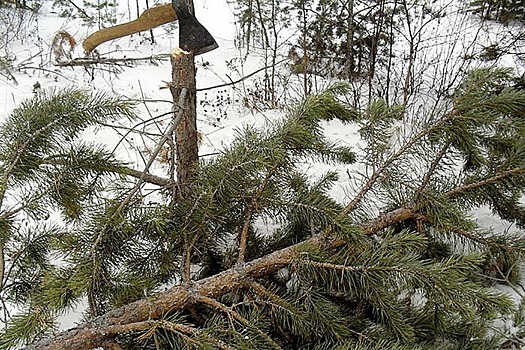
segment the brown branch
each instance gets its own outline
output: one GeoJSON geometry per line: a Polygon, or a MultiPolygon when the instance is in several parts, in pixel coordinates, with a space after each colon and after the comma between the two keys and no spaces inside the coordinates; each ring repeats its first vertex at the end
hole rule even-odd
{"type": "MultiPolygon", "coordinates": [[[[274,66],[274,65],[267,65],[267,66],[261,68],[249,74],[244,76],[237,80],[226,83],[221,84],[208,87],[200,88],[196,89],[197,92],[211,90],[227,86],[234,85],[247,79],[257,74],[258,73],[274,66]]],[[[278,65],[286,61],[291,59],[287,58],[286,58],[274,64],[278,65]]]]}
{"type": "Polygon", "coordinates": [[[175,185],[177,183],[169,179],[165,178],[154,175],[153,174],[125,167],[121,169],[123,174],[131,176],[138,179],[141,179],[145,182],[156,185],[162,187],[170,187],[175,185]]]}
{"type": "Polygon", "coordinates": [[[64,67],[81,66],[85,66],[102,64],[107,65],[113,65],[121,63],[132,63],[144,61],[158,61],[169,58],[170,54],[158,54],[155,55],[144,57],[114,58],[107,58],[103,57],[91,58],[78,58],[66,61],[58,61],[53,64],[56,66],[64,67]]]}
{"type": "Polygon", "coordinates": [[[6,267],[5,264],[5,243],[2,239],[2,242],[0,242],[0,292],[2,292],[4,288],[4,280],[6,267]]]}
{"type": "MultiPolygon", "coordinates": [[[[138,179],[142,179],[142,181],[153,184],[163,187],[172,186],[175,184],[169,179],[157,176],[147,172],[147,169],[140,171],[130,168],[123,166],[113,169],[106,169],[105,171],[111,172],[113,173],[127,175],[138,179]]],[[[49,157],[41,160],[41,165],[59,165],[66,166],[70,164],[61,158],[53,157],[49,157]]]]}
{"type": "Polygon", "coordinates": [[[366,235],[371,235],[381,230],[391,226],[395,224],[415,217],[416,211],[415,207],[402,207],[395,210],[381,214],[376,219],[368,221],[360,225],[361,228],[366,235]]]}
{"type": "Polygon", "coordinates": [[[445,197],[446,196],[450,198],[456,197],[470,190],[476,189],[481,187],[495,183],[505,178],[512,176],[525,174],[525,168],[515,168],[503,172],[499,174],[489,178],[473,183],[458,187],[445,193],[445,197]]]}
{"type": "Polygon", "coordinates": [[[252,207],[253,203],[248,205],[246,209],[244,223],[242,228],[239,234],[239,250],[237,260],[237,265],[241,265],[244,263],[247,244],[248,240],[248,236],[252,218],[252,207]]]}
{"type": "Polygon", "coordinates": [[[238,313],[232,309],[214,299],[202,296],[197,296],[196,299],[198,301],[204,303],[225,313],[229,316],[233,318],[243,325],[244,327],[249,328],[254,330],[264,338],[271,344],[273,348],[278,349],[282,349],[272,338],[265,333],[261,331],[256,327],[252,326],[249,320],[248,320],[238,313]]]}
{"type": "Polygon", "coordinates": [[[183,262],[184,261],[182,269],[182,278],[183,282],[189,282],[191,279],[191,265],[192,251],[195,243],[199,236],[198,234],[194,234],[189,242],[187,236],[185,239],[185,244],[183,254],[184,258],[183,262]]]}

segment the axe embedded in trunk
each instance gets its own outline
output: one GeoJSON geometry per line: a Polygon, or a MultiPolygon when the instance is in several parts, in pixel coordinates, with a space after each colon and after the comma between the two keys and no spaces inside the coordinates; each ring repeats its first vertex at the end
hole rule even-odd
{"type": "Polygon", "coordinates": [[[115,26],[102,29],[94,33],[84,40],[83,47],[87,52],[91,52],[99,45],[107,41],[133,34],[138,32],[145,31],[172,21],[179,20],[179,45],[183,50],[192,52],[195,56],[212,50],[218,47],[216,41],[206,29],[185,6],[181,4],[179,0],[173,0],[172,4],[163,5],[146,10],[140,17],[133,21],[115,26]]]}
{"type": "Polygon", "coordinates": [[[181,0],[172,0],[172,4],[179,21],[179,47],[186,51],[192,52],[196,55],[202,54],[210,51],[216,49],[218,45],[215,40],[205,27],[203,26],[189,10],[186,4],[183,4],[181,0]]]}

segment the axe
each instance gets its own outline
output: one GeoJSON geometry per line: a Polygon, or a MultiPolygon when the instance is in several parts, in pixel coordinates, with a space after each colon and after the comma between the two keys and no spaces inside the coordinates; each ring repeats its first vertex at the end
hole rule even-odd
{"type": "Polygon", "coordinates": [[[191,52],[195,55],[199,55],[215,49],[218,45],[215,40],[208,31],[196,18],[189,10],[188,6],[180,0],[172,0],[172,4],[168,4],[154,7],[143,12],[142,15],[135,20],[130,22],[99,30],[85,39],[82,45],[86,52],[91,52],[99,45],[107,41],[133,34],[138,32],[145,31],[179,19],[179,47],[186,51],[191,52]]]}

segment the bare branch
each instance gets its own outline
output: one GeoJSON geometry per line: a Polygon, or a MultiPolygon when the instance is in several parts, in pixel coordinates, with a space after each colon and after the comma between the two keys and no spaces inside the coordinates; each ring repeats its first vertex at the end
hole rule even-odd
{"type": "Polygon", "coordinates": [[[503,172],[496,175],[492,177],[459,187],[456,188],[445,193],[446,196],[450,198],[456,197],[468,191],[475,189],[495,183],[504,179],[512,176],[516,176],[525,174],[525,168],[514,168],[503,172]]]}
{"type": "Polygon", "coordinates": [[[139,171],[134,169],[128,168],[123,168],[123,173],[130,176],[134,177],[138,179],[142,179],[142,181],[163,187],[174,186],[176,183],[170,179],[165,178],[154,175],[143,171],[139,171]]]}
{"type": "Polygon", "coordinates": [[[246,75],[235,81],[230,81],[230,82],[212,86],[203,88],[199,88],[196,90],[197,92],[211,90],[227,86],[234,85],[247,79],[255,75],[260,72],[279,64],[283,63],[285,61],[289,60],[289,58],[286,58],[274,64],[263,67],[247,75],[246,75]]]}
{"type": "Polygon", "coordinates": [[[143,57],[135,57],[113,58],[98,57],[88,58],[77,58],[72,60],[66,61],[60,61],[53,63],[57,66],[64,67],[79,66],[102,65],[118,65],[122,63],[127,64],[131,64],[137,62],[146,61],[150,62],[155,61],[159,61],[167,59],[170,57],[170,54],[159,54],[143,57]]]}
{"type": "Polygon", "coordinates": [[[265,339],[276,349],[282,349],[273,339],[263,332],[258,328],[251,325],[249,320],[248,320],[238,313],[225,305],[211,298],[201,296],[197,296],[197,300],[208,305],[213,307],[225,313],[236,320],[244,326],[253,329],[265,339]]]}

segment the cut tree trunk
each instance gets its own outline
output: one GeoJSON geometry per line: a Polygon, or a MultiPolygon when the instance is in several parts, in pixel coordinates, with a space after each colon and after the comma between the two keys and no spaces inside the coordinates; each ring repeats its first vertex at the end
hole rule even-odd
{"type": "Polygon", "coordinates": [[[179,185],[179,194],[184,194],[186,188],[191,182],[192,170],[196,165],[198,161],[198,139],[196,121],[196,87],[194,57],[193,53],[187,53],[179,49],[173,52],[171,56],[172,72],[172,81],[170,88],[173,98],[175,108],[180,108],[177,104],[182,89],[187,88],[187,95],[184,104],[182,117],[175,131],[176,148],[177,181],[179,185]]]}

